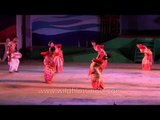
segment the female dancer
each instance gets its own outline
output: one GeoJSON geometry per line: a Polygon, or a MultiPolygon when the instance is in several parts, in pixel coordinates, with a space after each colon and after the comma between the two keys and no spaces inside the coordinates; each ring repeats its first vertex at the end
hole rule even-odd
{"type": "Polygon", "coordinates": [[[103,60],[98,58],[94,59],[96,58],[92,59],[92,62],[89,69],[89,74],[91,81],[93,89],[101,90],[105,88],[104,87],[102,80],[102,72],[103,68],[102,63],[103,65],[103,60]]]}
{"type": "Polygon", "coordinates": [[[41,52],[41,55],[44,56],[44,62],[43,60],[44,66],[44,78],[46,83],[52,83],[53,82],[52,78],[53,79],[55,71],[55,64],[53,58],[54,60],[54,47],[50,48],[48,51],[44,52],[41,52]]]}
{"type": "Polygon", "coordinates": [[[91,43],[94,49],[94,50],[98,52],[98,54],[96,58],[101,59],[103,60],[102,67],[102,69],[103,71],[106,67],[107,69],[108,61],[106,58],[104,61],[103,58],[106,57],[107,59],[107,54],[104,49],[104,45],[99,45],[94,42],[91,43]]]}
{"type": "Polygon", "coordinates": [[[143,52],[144,54],[144,56],[142,60],[142,70],[151,70],[152,68],[153,58],[152,51],[146,46],[142,44],[137,44],[137,46],[142,54],[143,52]]]}
{"type": "Polygon", "coordinates": [[[61,50],[62,46],[61,44],[56,44],[54,45],[55,49],[54,56],[54,61],[56,69],[56,72],[62,72],[63,70],[64,59],[63,56],[63,51],[61,50]]]}

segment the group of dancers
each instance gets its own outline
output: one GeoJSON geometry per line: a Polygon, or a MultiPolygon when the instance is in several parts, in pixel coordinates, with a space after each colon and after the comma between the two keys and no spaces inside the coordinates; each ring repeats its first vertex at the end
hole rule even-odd
{"type": "MultiPolygon", "coordinates": [[[[47,49],[49,50],[40,53],[44,58],[43,62],[44,66],[44,77],[45,83],[49,83],[49,84],[53,82],[53,78],[55,74],[55,73],[59,73],[63,71],[64,60],[62,48],[62,44],[54,44],[52,41],[48,43],[49,48],[47,49]]],[[[104,85],[103,83],[102,76],[103,70],[107,68],[108,62],[108,58],[110,58],[110,57],[106,52],[104,48],[104,45],[96,44],[95,42],[91,42],[92,45],[94,50],[97,51],[98,55],[94,58],[91,61],[89,69],[88,75],[90,78],[93,89],[101,90],[104,89],[104,85]]],[[[16,36],[13,40],[9,40],[7,44],[7,53],[8,59],[9,71],[10,73],[17,72],[18,72],[19,65],[20,63],[19,59],[22,58],[22,54],[21,53],[17,51],[17,38],[16,36]]],[[[142,60],[142,70],[150,70],[152,69],[153,59],[152,51],[146,46],[142,44],[137,44],[137,46],[142,54],[143,53],[144,53],[144,57],[142,60]]]]}
{"type": "MultiPolygon", "coordinates": [[[[61,51],[62,45],[60,44],[54,44],[53,42],[49,42],[49,47],[48,51],[42,52],[41,53],[42,56],[44,56],[44,62],[43,60],[44,66],[44,78],[46,83],[52,83],[53,81],[54,74],[57,72],[62,72],[63,68],[64,61],[63,54],[62,49],[61,51]]],[[[99,45],[94,42],[92,42],[92,43],[94,50],[98,52],[98,53],[97,57],[92,59],[90,66],[88,75],[89,75],[90,78],[92,83],[92,87],[95,89],[104,89],[104,86],[102,80],[102,74],[103,70],[107,67],[108,62],[107,58],[108,60],[107,54],[104,49],[104,45],[99,45]]]]}

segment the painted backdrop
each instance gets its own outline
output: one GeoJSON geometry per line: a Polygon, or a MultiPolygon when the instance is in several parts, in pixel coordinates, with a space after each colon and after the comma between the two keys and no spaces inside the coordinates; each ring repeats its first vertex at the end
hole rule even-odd
{"type": "Polygon", "coordinates": [[[99,18],[98,16],[90,15],[33,15],[32,17],[31,15],[32,25],[32,34],[33,46],[42,46],[47,45],[49,41],[54,41],[54,43],[62,43],[64,47],[65,46],[79,46],[84,47],[90,45],[90,42],[93,41],[98,41],[100,37],[100,23],[99,18]]]}

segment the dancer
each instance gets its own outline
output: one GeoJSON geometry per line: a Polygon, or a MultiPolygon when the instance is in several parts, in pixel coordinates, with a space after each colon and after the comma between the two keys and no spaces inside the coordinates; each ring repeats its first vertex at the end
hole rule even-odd
{"type": "Polygon", "coordinates": [[[93,89],[101,90],[105,88],[104,87],[102,80],[102,72],[103,66],[102,68],[103,60],[99,58],[95,58],[91,60],[93,61],[92,62],[89,69],[89,74],[91,81],[93,89]]]}
{"type": "Polygon", "coordinates": [[[64,59],[63,56],[63,51],[61,50],[62,46],[62,44],[55,44],[54,47],[55,47],[54,58],[55,65],[56,69],[56,72],[62,72],[63,70],[64,59]]]}
{"type": "MultiPolygon", "coordinates": [[[[92,46],[93,46],[94,50],[98,52],[98,54],[96,58],[101,59],[103,59],[103,57],[109,58],[107,56],[107,54],[104,49],[104,45],[99,45],[94,42],[91,42],[92,46]]],[[[103,69],[107,68],[108,63],[108,59],[104,59],[106,60],[103,60],[102,66],[102,70],[105,70],[103,69]]]]}
{"type": "Polygon", "coordinates": [[[54,58],[54,47],[51,47],[53,48],[46,52],[41,52],[41,55],[45,56],[44,57],[43,64],[44,62],[44,76],[45,82],[50,84],[51,83],[54,81],[52,80],[54,76],[55,70],[55,64],[53,60],[54,58]]]}
{"type": "Polygon", "coordinates": [[[150,50],[151,49],[146,46],[142,44],[137,44],[137,46],[142,54],[143,52],[144,54],[144,56],[142,60],[142,70],[151,70],[152,69],[153,59],[152,51],[150,50]]]}
{"type": "Polygon", "coordinates": [[[7,47],[7,52],[6,50],[8,58],[9,71],[10,73],[14,72],[18,72],[18,70],[20,62],[19,60],[22,56],[22,54],[21,53],[17,51],[17,44],[18,38],[16,37],[11,41],[9,41],[7,47]]]}

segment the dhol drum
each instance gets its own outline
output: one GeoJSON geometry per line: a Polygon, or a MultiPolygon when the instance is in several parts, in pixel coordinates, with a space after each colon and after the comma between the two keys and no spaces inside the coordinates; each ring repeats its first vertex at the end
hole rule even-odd
{"type": "Polygon", "coordinates": [[[19,52],[15,52],[13,55],[14,57],[18,59],[22,58],[22,54],[19,52]]]}

